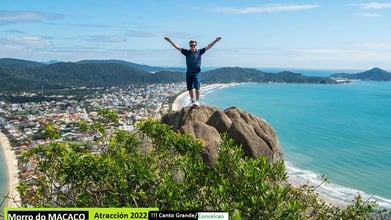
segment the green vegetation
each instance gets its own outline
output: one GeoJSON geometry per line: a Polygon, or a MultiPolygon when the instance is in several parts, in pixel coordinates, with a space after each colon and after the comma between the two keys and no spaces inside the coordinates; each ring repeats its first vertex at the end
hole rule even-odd
{"type": "MultiPolygon", "coordinates": [[[[40,158],[35,187],[31,188],[27,183],[20,183],[18,187],[24,205],[31,205],[35,207],[157,207],[161,210],[211,210],[228,211],[233,219],[369,219],[375,215],[380,219],[386,219],[387,215],[384,210],[376,211],[376,203],[364,202],[359,195],[347,208],[343,209],[328,205],[320,200],[312,187],[306,185],[296,189],[288,184],[284,162],[269,164],[266,158],[262,157],[256,159],[245,157],[240,147],[234,145],[232,140],[224,137],[219,149],[219,157],[213,167],[204,163],[200,153],[203,146],[202,140],[193,140],[191,137],[173,132],[170,127],[155,120],[146,120],[137,125],[138,131],[132,134],[120,130],[108,139],[99,153],[81,150],[81,146],[65,142],[54,141],[49,144],[36,147],[24,153],[22,161],[27,162],[34,158],[40,158]]],[[[84,122],[80,122],[81,129],[102,132],[99,126],[89,126],[84,122]]],[[[103,110],[99,112],[110,121],[115,121],[115,115],[103,110]]]]}
{"type": "MultiPolygon", "coordinates": [[[[40,92],[43,85],[45,90],[84,87],[92,88],[97,87],[127,86],[137,84],[168,83],[183,82],[185,79],[185,73],[168,68],[155,68],[160,71],[152,73],[145,71],[144,66],[116,60],[94,61],[68,62],[63,62],[45,65],[44,64],[38,65],[35,62],[11,59],[0,59],[0,92],[21,91],[29,91],[40,92]]],[[[293,83],[337,83],[327,77],[312,77],[286,71],[273,74],[260,71],[256,69],[252,69],[235,67],[226,67],[208,71],[202,72],[202,78],[204,83],[256,82],[263,83],[276,82],[293,83]]]]}
{"type": "Polygon", "coordinates": [[[46,90],[82,87],[87,87],[89,88],[98,87],[127,86],[137,84],[163,83],[180,82],[184,81],[184,77],[183,73],[175,72],[160,72],[155,74],[134,68],[128,65],[117,63],[78,63],[66,62],[39,66],[35,67],[31,66],[21,66],[17,68],[13,65],[7,65],[3,62],[0,62],[0,91],[8,92],[11,91],[31,91],[40,92],[43,85],[46,90]]]}
{"type": "Polygon", "coordinates": [[[284,71],[277,73],[269,73],[263,72],[259,70],[251,68],[229,67],[225,67],[202,73],[202,77],[203,82],[208,83],[221,83],[244,82],[269,83],[304,83],[327,84],[335,84],[336,82],[327,77],[323,77],[307,76],[299,73],[295,73],[288,71],[284,71]]]}
{"type": "Polygon", "coordinates": [[[45,138],[59,139],[61,137],[60,133],[54,124],[50,123],[46,123],[45,126],[45,128],[43,136],[45,138]]]}

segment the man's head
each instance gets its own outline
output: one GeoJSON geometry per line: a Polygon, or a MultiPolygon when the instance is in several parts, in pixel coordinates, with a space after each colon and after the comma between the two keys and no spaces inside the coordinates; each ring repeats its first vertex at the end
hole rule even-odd
{"type": "Polygon", "coordinates": [[[190,39],[189,44],[191,50],[195,50],[197,45],[197,41],[193,40],[191,40],[190,39]]]}

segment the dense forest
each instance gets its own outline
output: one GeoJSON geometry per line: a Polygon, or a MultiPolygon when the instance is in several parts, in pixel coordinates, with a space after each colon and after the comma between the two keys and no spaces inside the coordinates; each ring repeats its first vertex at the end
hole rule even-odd
{"type": "MultiPolygon", "coordinates": [[[[85,86],[88,87],[99,87],[126,86],[132,84],[163,83],[182,82],[185,80],[185,70],[170,68],[154,67],[115,60],[90,60],[75,62],[61,62],[49,64],[44,64],[30,61],[5,58],[0,60],[0,91],[23,91],[40,90],[43,85],[47,89],[56,89],[85,86]]],[[[202,82],[207,83],[255,82],[274,82],[297,83],[337,83],[327,77],[317,77],[305,76],[302,74],[285,71],[277,73],[267,73],[256,69],[252,69],[236,67],[225,67],[203,72],[202,73],[202,82]]]]}

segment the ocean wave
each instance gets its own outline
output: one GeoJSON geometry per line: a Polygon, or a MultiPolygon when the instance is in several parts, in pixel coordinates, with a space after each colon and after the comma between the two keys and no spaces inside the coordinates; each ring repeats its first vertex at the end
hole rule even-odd
{"type": "Polygon", "coordinates": [[[375,195],[371,195],[362,191],[333,183],[324,182],[323,176],[312,171],[299,168],[291,163],[287,161],[285,161],[286,168],[289,181],[295,185],[302,185],[307,184],[311,186],[317,187],[316,190],[322,198],[324,198],[334,204],[342,206],[346,206],[352,203],[352,202],[359,193],[364,201],[376,201],[378,205],[382,208],[391,209],[391,200],[375,195]]]}

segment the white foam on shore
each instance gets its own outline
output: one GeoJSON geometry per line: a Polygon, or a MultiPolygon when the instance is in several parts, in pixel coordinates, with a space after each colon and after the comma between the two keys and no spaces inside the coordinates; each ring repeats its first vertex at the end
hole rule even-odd
{"type": "Polygon", "coordinates": [[[324,200],[340,207],[344,207],[352,203],[352,202],[359,193],[364,201],[376,201],[378,205],[382,208],[391,209],[391,200],[383,198],[379,196],[374,195],[370,195],[362,191],[333,183],[322,183],[323,179],[321,175],[309,170],[300,169],[289,162],[285,160],[285,164],[289,181],[292,185],[297,186],[307,184],[311,186],[317,187],[316,192],[318,192],[321,198],[325,199],[324,200]]]}

